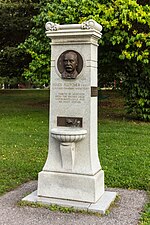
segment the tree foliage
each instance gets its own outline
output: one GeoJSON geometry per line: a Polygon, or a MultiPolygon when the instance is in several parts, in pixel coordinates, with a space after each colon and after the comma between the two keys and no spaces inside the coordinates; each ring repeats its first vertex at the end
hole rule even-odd
{"type": "Polygon", "coordinates": [[[0,33],[0,72],[1,82],[8,83],[13,80],[13,81],[16,80],[18,82],[22,79],[21,76],[24,70],[24,66],[26,68],[31,60],[31,56],[29,54],[25,54],[22,50],[17,48],[18,44],[19,44],[25,40],[29,34],[33,24],[30,21],[34,14],[37,12],[36,5],[34,1],[26,0],[25,1],[21,0],[17,1],[18,0],[0,0],[0,18],[1,16],[0,25],[1,28],[0,33]]]}
{"type": "Polygon", "coordinates": [[[81,23],[86,20],[90,19],[94,19],[103,26],[103,36],[99,43],[100,44],[99,51],[99,81],[101,82],[103,78],[108,76],[110,80],[121,76],[124,84],[125,96],[127,100],[128,109],[129,113],[134,112],[143,119],[150,119],[150,92],[149,94],[150,80],[149,53],[150,39],[149,26],[150,28],[150,8],[147,3],[147,1],[135,0],[103,0],[99,1],[95,0],[46,0],[44,1],[40,1],[40,13],[33,18],[34,27],[31,31],[29,38],[24,43],[21,48],[26,50],[27,53],[31,55],[33,61],[29,64],[29,68],[23,73],[27,78],[35,80],[37,79],[41,82],[47,83],[49,79],[49,75],[50,47],[48,38],[45,35],[45,23],[49,21],[61,24],[70,23],[81,23]]]}

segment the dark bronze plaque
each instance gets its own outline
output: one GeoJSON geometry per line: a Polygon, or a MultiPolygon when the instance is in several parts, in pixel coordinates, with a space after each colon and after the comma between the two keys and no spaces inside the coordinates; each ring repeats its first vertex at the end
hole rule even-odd
{"type": "Polygon", "coordinates": [[[98,95],[98,88],[96,87],[91,87],[91,97],[97,97],[98,95]]]}
{"type": "Polygon", "coordinates": [[[72,117],[57,117],[57,126],[73,127],[82,127],[82,118],[72,117]]]}
{"type": "Polygon", "coordinates": [[[63,79],[75,79],[80,73],[83,67],[83,60],[81,55],[77,52],[73,50],[68,50],[64,52],[59,56],[57,63],[58,71],[60,72],[62,80],[63,79]]]}

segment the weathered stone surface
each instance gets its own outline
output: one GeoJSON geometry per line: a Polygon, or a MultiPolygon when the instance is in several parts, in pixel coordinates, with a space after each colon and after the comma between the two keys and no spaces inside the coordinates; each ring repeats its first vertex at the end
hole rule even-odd
{"type": "MultiPolygon", "coordinates": [[[[98,156],[97,131],[97,56],[98,40],[101,36],[102,27],[93,20],[89,20],[81,24],[59,25],[51,22],[46,23],[47,35],[51,40],[51,66],[50,109],[49,148],[47,160],[42,171],[38,175],[38,185],[36,201],[54,203],[63,205],[74,206],[78,208],[85,208],[92,211],[97,211],[104,213],[116,196],[116,193],[109,193],[104,191],[104,173],[101,168],[98,156]]],[[[30,196],[34,199],[34,194],[30,196]]],[[[28,201],[31,197],[26,198],[28,201]]]]}
{"type": "Polygon", "coordinates": [[[36,190],[26,197],[24,199],[23,197],[23,201],[27,201],[37,203],[41,203],[47,205],[54,205],[52,204],[58,205],[64,207],[68,207],[72,208],[72,207],[77,210],[84,210],[90,212],[97,212],[101,214],[105,214],[107,209],[109,208],[111,203],[115,200],[116,196],[116,192],[113,192],[105,191],[103,195],[95,203],[91,203],[80,201],[73,201],[69,200],[52,198],[44,197],[39,197],[36,190]]]}
{"type": "Polygon", "coordinates": [[[65,199],[79,201],[95,203],[101,196],[104,192],[104,174],[102,170],[97,173],[97,174],[93,176],[83,175],[68,173],[60,173],[43,171],[39,173],[38,192],[38,196],[50,197],[55,198],[65,199]]]}

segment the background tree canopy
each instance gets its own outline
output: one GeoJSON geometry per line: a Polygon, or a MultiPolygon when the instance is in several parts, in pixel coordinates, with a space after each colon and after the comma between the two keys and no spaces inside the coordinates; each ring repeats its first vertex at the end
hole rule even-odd
{"type": "Polygon", "coordinates": [[[37,3],[36,5],[37,0],[0,0],[0,18],[1,16],[0,25],[1,28],[0,33],[0,75],[1,81],[0,83],[10,84],[14,84],[19,82],[24,79],[21,76],[24,70],[25,66],[26,68],[31,60],[31,56],[29,54],[25,54],[22,50],[17,48],[18,44],[19,44],[25,40],[29,34],[31,29],[33,25],[34,24],[30,22],[34,14],[38,13],[37,3]]]}
{"type": "Polygon", "coordinates": [[[39,4],[39,14],[33,17],[33,21],[34,25],[30,32],[30,36],[25,40],[24,44],[20,45],[19,49],[24,51],[31,56],[32,60],[29,64],[29,67],[25,67],[24,72],[26,79],[43,84],[49,84],[50,56],[50,47],[48,38],[45,35],[45,23],[49,21],[61,24],[70,23],[81,23],[86,20],[90,19],[94,19],[103,26],[103,34],[102,38],[99,42],[99,83],[101,84],[107,81],[107,80],[112,81],[116,79],[122,80],[124,93],[127,105],[127,109],[129,113],[134,113],[139,117],[149,121],[150,117],[150,70],[149,57],[150,35],[149,31],[150,23],[150,8],[148,4],[149,1],[135,0],[54,0],[41,0],[39,4]]]}

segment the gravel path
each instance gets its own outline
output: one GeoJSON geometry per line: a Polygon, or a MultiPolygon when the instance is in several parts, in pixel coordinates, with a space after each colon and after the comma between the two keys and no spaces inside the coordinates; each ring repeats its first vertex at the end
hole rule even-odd
{"type": "Polygon", "coordinates": [[[17,202],[21,200],[24,197],[37,188],[37,181],[33,181],[22,185],[18,188],[0,197],[0,225],[138,225],[139,218],[144,205],[147,200],[146,192],[144,191],[135,190],[113,189],[108,189],[116,192],[120,195],[120,199],[116,203],[111,209],[109,214],[104,216],[100,217],[93,215],[78,213],[68,213],[68,214],[55,211],[53,212],[47,209],[43,208],[34,208],[26,206],[22,207],[17,206],[17,202]]]}

